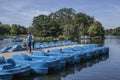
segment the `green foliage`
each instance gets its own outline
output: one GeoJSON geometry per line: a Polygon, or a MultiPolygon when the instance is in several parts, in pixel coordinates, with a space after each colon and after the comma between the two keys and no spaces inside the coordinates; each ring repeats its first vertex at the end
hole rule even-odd
{"type": "Polygon", "coordinates": [[[8,24],[2,24],[2,22],[0,22],[0,35],[7,36],[12,35],[17,36],[15,35],[25,34],[26,32],[26,28],[23,26],[15,24],[12,24],[11,26],[8,24]]]}
{"type": "Polygon", "coordinates": [[[67,24],[63,26],[63,34],[67,39],[71,39],[76,35],[75,32],[75,26],[71,24],[67,24]]]}
{"type": "Polygon", "coordinates": [[[23,26],[21,26],[16,24],[12,24],[10,31],[11,34],[17,36],[15,35],[24,34],[26,33],[26,28],[23,26]]]}
{"type": "MultiPolygon", "coordinates": [[[[0,24],[0,35],[11,35],[9,34],[17,36],[18,35],[24,35],[25,33],[25,36],[27,31],[33,32],[32,33],[36,38],[37,36],[37,40],[41,41],[45,40],[43,41],[50,41],[52,36],[52,38],[54,38],[58,37],[63,40],[64,38],[64,40],[73,39],[75,40],[79,38],[79,36],[89,35],[92,36],[104,36],[104,28],[103,28],[101,23],[99,22],[95,22],[94,17],[89,16],[84,13],[76,13],[74,9],[70,8],[63,8],[59,10],[48,15],[45,15],[41,14],[37,16],[34,17],[32,23],[32,25],[28,28],[26,28],[23,26],[15,24],[10,25],[6,24],[3,25],[1,21],[0,24]]],[[[115,30],[110,33],[113,34],[119,33],[120,30],[118,29],[115,30]]],[[[109,32],[109,30],[107,31],[106,29],[105,33],[109,32]]]]}
{"type": "Polygon", "coordinates": [[[64,35],[64,39],[71,39],[81,36],[79,35],[84,35],[88,34],[87,32],[89,25],[90,25],[94,22],[94,18],[87,15],[83,13],[79,13],[75,14],[75,10],[71,8],[63,8],[55,12],[48,15],[41,15],[34,17],[31,30],[35,36],[46,37],[48,36],[57,37],[60,35],[64,35]]]}
{"type": "Polygon", "coordinates": [[[104,35],[104,28],[103,28],[101,23],[97,21],[89,27],[88,31],[89,35],[93,37],[98,36],[99,36],[103,37],[104,35]]]}
{"type": "Polygon", "coordinates": [[[10,34],[10,26],[7,24],[2,24],[2,22],[0,22],[0,35],[5,35],[10,34]]]}
{"type": "Polygon", "coordinates": [[[76,24],[78,32],[77,31],[78,36],[84,35],[88,35],[88,32],[87,32],[90,25],[94,23],[94,18],[89,16],[89,15],[84,14],[86,13],[77,13],[74,17],[74,24],[76,24]]]}
{"type": "Polygon", "coordinates": [[[33,28],[33,34],[36,34],[34,35],[44,37],[49,36],[56,36],[60,35],[58,34],[60,29],[59,26],[56,21],[49,17],[50,16],[44,15],[40,15],[36,17],[35,16],[32,24],[33,28]]]}
{"type": "Polygon", "coordinates": [[[120,27],[116,27],[115,29],[106,29],[105,31],[105,35],[120,35],[120,27]]]}
{"type": "Polygon", "coordinates": [[[59,40],[69,40],[67,39],[69,38],[64,35],[59,35],[59,40]]]}

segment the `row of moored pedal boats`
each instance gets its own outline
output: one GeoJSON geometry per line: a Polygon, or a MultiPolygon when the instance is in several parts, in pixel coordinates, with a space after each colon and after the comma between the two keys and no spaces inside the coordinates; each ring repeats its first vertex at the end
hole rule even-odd
{"type": "Polygon", "coordinates": [[[7,80],[12,80],[12,77],[15,75],[20,75],[25,76],[31,74],[48,74],[49,70],[50,69],[54,69],[56,70],[61,69],[67,65],[68,64],[74,64],[82,62],[80,61],[88,60],[104,55],[108,54],[109,50],[109,48],[104,46],[98,47],[97,45],[93,44],[88,44],[90,45],[86,45],[71,47],[69,47],[61,49],[56,49],[48,50],[47,52],[43,51],[42,50],[33,52],[30,54],[20,53],[22,54],[16,54],[11,57],[12,58],[6,59],[4,57],[0,57],[0,79],[7,80]]]}

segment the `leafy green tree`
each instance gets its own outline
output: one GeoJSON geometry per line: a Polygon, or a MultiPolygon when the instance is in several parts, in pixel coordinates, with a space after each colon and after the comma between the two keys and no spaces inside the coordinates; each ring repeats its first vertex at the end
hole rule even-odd
{"type": "Polygon", "coordinates": [[[98,36],[103,37],[105,33],[104,32],[104,28],[103,28],[101,23],[97,21],[95,23],[90,26],[88,31],[89,35],[93,37],[98,36]]]}
{"type": "Polygon", "coordinates": [[[44,37],[49,36],[58,36],[59,35],[61,31],[59,30],[61,30],[56,20],[50,16],[44,15],[40,15],[36,17],[35,16],[32,24],[33,28],[33,33],[37,35],[35,36],[40,36],[44,37]]]}
{"type": "Polygon", "coordinates": [[[61,26],[65,25],[67,23],[71,23],[71,21],[73,17],[75,14],[75,10],[71,8],[63,8],[59,10],[54,13],[51,13],[50,16],[56,20],[59,24],[61,26]]]}
{"type": "Polygon", "coordinates": [[[85,13],[79,13],[75,14],[74,18],[74,22],[77,26],[78,28],[78,32],[77,32],[79,36],[84,35],[88,35],[88,32],[87,32],[90,25],[94,23],[94,18],[89,16],[90,15],[86,15],[85,13]]]}
{"type": "MultiPolygon", "coordinates": [[[[64,36],[68,38],[69,39],[76,38],[82,35],[88,35],[93,33],[89,33],[92,30],[90,29],[88,33],[88,31],[88,30],[90,26],[90,25],[95,24],[92,26],[96,26],[96,25],[98,26],[97,22],[95,22],[94,17],[92,17],[88,15],[87,15],[84,13],[78,13],[76,14],[74,9],[70,8],[63,8],[55,12],[48,15],[41,15],[34,17],[32,24],[32,27],[28,28],[29,29],[32,31],[35,36],[47,37],[48,36],[56,37],[61,35],[62,37],[64,36]]],[[[104,32],[103,33],[103,34],[94,33],[95,37],[97,35],[103,36],[104,34],[104,32]]],[[[98,25],[101,26],[103,25],[98,25]]],[[[93,27],[92,29],[94,30],[93,27]]],[[[102,30],[102,28],[100,29],[102,30]]],[[[104,28],[103,30],[104,31],[104,28]]]]}
{"type": "Polygon", "coordinates": [[[4,36],[5,34],[9,34],[10,32],[9,33],[10,27],[8,24],[2,24],[2,22],[0,22],[0,35],[4,36]]]}
{"type": "Polygon", "coordinates": [[[0,35],[3,35],[3,31],[2,33],[3,29],[2,22],[0,22],[0,35]]]}
{"type": "Polygon", "coordinates": [[[113,34],[113,30],[115,29],[106,29],[105,31],[105,35],[112,35],[113,34]]]}
{"type": "Polygon", "coordinates": [[[0,28],[2,26],[2,22],[0,20],[0,28]]]}
{"type": "Polygon", "coordinates": [[[17,34],[26,34],[27,30],[24,26],[18,25],[17,25],[19,33],[17,34]]]}
{"type": "MultiPolygon", "coordinates": [[[[54,33],[56,30],[57,35],[56,33],[56,36],[61,35],[62,35],[64,31],[63,31],[66,25],[68,24],[72,24],[73,22],[73,17],[75,14],[75,10],[71,8],[63,8],[59,10],[54,13],[52,13],[48,16],[52,19],[52,24],[54,25],[52,25],[54,29],[54,33]]],[[[54,34],[54,36],[55,36],[55,35],[54,34]]]]}
{"type": "Polygon", "coordinates": [[[38,36],[45,36],[43,37],[47,36],[48,32],[49,34],[49,27],[50,27],[49,23],[50,25],[49,21],[50,23],[50,18],[46,15],[40,15],[36,17],[34,17],[32,25],[33,26],[34,34],[36,34],[38,36]]]}
{"type": "Polygon", "coordinates": [[[17,24],[12,24],[11,29],[10,31],[12,35],[18,35],[20,31],[19,32],[19,28],[17,24]]]}
{"type": "Polygon", "coordinates": [[[62,27],[64,27],[63,32],[63,34],[67,37],[65,38],[70,39],[74,38],[75,34],[75,26],[71,24],[67,24],[62,27]]]}
{"type": "Polygon", "coordinates": [[[118,27],[115,29],[116,35],[120,35],[120,27],[118,27]]]}
{"type": "Polygon", "coordinates": [[[16,35],[25,34],[26,32],[26,28],[23,26],[15,24],[12,24],[11,26],[8,24],[2,24],[2,22],[0,22],[0,35],[4,36],[11,35],[16,35]]]}
{"type": "Polygon", "coordinates": [[[9,35],[10,33],[10,28],[11,30],[10,25],[6,24],[3,24],[4,29],[3,33],[5,34],[3,35],[9,35]]]}

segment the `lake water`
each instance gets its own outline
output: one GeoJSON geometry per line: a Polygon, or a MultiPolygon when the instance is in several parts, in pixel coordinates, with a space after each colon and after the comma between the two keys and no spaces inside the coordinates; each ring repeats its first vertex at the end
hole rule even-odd
{"type": "MultiPolygon", "coordinates": [[[[14,80],[120,80],[120,37],[118,36],[108,36],[104,39],[106,40],[101,41],[97,40],[91,42],[90,40],[88,43],[90,42],[91,43],[95,43],[102,44],[109,47],[109,55],[102,56],[93,60],[91,60],[87,62],[79,63],[80,64],[71,65],[67,67],[66,68],[56,72],[52,71],[47,75],[33,75],[26,77],[15,77],[14,80]]],[[[2,45],[6,45],[4,44],[2,44],[2,45]]],[[[0,44],[1,46],[1,43],[0,44]]]]}
{"type": "Polygon", "coordinates": [[[11,42],[11,38],[4,38],[4,40],[0,40],[0,49],[6,46],[12,46],[18,44],[23,44],[23,42],[11,42]]]}

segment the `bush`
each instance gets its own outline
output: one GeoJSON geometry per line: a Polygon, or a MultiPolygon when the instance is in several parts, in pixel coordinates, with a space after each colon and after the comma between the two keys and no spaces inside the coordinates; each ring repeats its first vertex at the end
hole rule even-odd
{"type": "Polygon", "coordinates": [[[68,40],[68,38],[64,35],[60,35],[59,38],[61,40],[68,40]]]}

